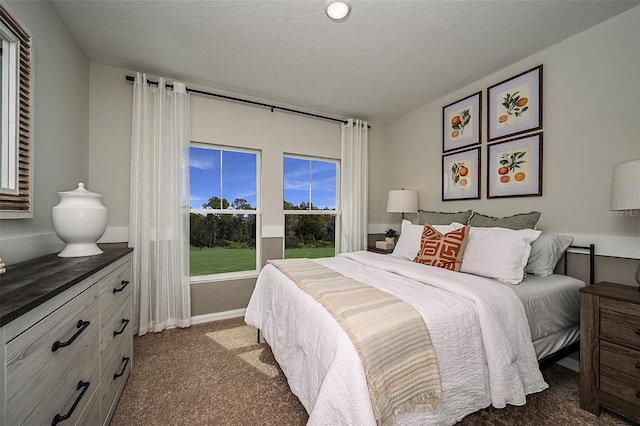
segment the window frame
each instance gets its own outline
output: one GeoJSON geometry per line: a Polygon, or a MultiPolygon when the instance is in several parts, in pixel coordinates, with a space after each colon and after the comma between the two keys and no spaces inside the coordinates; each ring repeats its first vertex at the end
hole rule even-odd
{"type": "Polygon", "coordinates": [[[18,53],[20,49],[20,39],[0,21],[0,36],[3,40],[2,65],[2,81],[1,85],[2,103],[2,130],[0,143],[2,147],[0,155],[0,161],[2,162],[0,180],[0,194],[17,196],[19,192],[18,158],[19,144],[17,133],[18,91],[19,82],[17,78],[19,74],[19,66],[18,53]],[[5,52],[5,45],[9,49],[5,52]]]}
{"type": "MultiPolygon", "coordinates": [[[[261,269],[262,248],[261,227],[262,208],[261,193],[261,164],[262,154],[261,150],[221,145],[212,143],[191,141],[190,147],[201,148],[221,151],[221,156],[224,151],[247,153],[256,155],[256,208],[252,210],[218,209],[189,209],[189,213],[204,214],[225,214],[229,215],[248,214],[252,214],[256,216],[256,269],[241,271],[202,275],[190,276],[190,284],[207,283],[221,281],[226,281],[234,279],[251,278],[257,277],[261,269]]],[[[190,174],[189,178],[191,182],[190,174]]]]}
{"type": "Polygon", "coordinates": [[[9,98],[6,106],[11,108],[3,108],[2,116],[3,126],[2,139],[0,143],[2,170],[0,174],[0,219],[18,219],[34,217],[33,210],[34,181],[33,148],[34,127],[33,122],[33,96],[34,79],[32,69],[33,65],[32,38],[30,31],[4,4],[0,4],[0,18],[2,38],[9,43],[10,57],[8,70],[3,67],[3,84],[8,91],[9,98]]]}
{"type": "Polygon", "coordinates": [[[283,170],[283,200],[282,204],[284,224],[283,245],[283,258],[285,258],[286,242],[286,215],[335,215],[335,234],[334,239],[335,251],[334,255],[340,254],[342,226],[341,225],[341,166],[341,160],[339,159],[288,153],[284,152],[282,160],[283,170]],[[310,161],[320,161],[332,163],[336,164],[336,197],[334,210],[311,210],[312,200],[309,200],[309,208],[306,210],[288,210],[284,209],[285,196],[284,195],[284,164],[285,158],[289,158],[310,161]]]}

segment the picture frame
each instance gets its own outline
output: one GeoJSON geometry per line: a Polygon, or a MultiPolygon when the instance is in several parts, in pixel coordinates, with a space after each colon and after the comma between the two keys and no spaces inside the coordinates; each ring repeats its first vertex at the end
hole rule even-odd
{"type": "Polygon", "coordinates": [[[461,149],[465,147],[476,145],[481,143],[482,103],[482,90],[465,98],[443,107],[443,153],[461,149]]]}
{"type": "Polygon", "coordinates": [[[487,115],[488,143],[500,139],[542,129],[543,111],[542,97],[543,64],[533,68],[488,88],[487,105],[487,115]]]}
{"type": "Polygon", "coordinates": [[[463,200],[480,199],[481,159],[480,147],[476,147],[453,153],[442,156],[442,201],[463,200]]]}
{"type": "Polygon", "coordinates": [[[543,166],[543,132],[497,142],[488,146],[487,161],[487,198],[519,197],[532,196],[542,196],[543,166]]]}

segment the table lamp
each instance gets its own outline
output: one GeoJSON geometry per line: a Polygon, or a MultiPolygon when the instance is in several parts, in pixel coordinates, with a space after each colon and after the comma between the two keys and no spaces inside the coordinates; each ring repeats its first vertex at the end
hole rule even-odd
{"type": "MultiPolygon", "coordinates": [[[[617,211],[627,211],[640,210],[640,159],[618,164],[614,166],[612,184],[610,206],[610,210],[617,211]]],[[[640,283],[640,264],[635,275],[636,282],[640,283]]]]}
{"type": "Polygon", "coordinates": [[[387,212],[392,213],[402,213],[402,220],[404,220],[405,213],[416,213],[418,209],[418,191],[401,189],[402,190],[393,190],[389,191],[388,195],[387,212]]]}

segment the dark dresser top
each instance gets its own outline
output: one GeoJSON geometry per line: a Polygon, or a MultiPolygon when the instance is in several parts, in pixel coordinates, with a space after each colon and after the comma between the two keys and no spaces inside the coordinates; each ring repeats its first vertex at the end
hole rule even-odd
{"type": "Polygon", "coordinates": [[[67,258],[59,258],[56,253],[8,266],[6,273],[0,275],[0,326],[3,326],[40,305],[90,276],[129,253],[133,250],[128,248],[126,243],[112,243],[108,244],[98,244],[104,253],[94,256],[67,258]]]}

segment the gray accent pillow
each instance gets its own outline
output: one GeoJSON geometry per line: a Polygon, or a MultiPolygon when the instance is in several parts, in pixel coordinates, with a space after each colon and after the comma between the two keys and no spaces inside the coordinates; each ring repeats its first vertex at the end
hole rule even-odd
{"type": "Polygon", "coordinates": [[[534,212],[518,214],[512,216],[500,218],[493,217],[474,212],[469,221],[469,225],[476,227],[484,227],[488,228],[493,227],[498,227],[515,230],[528,229],[535,229],[541,217],[541,212],[534,212]]]}
{"type": "Polygon", "coordinates": [[[552,275],[557,263],[573,241],[573,237],[569,236],[546,233],[542,233],[531,245],[531,251],[528,261],[524,271],[541,277],[546,277],[552,275]]]}
{"type": "Polygon", "coordinates": [[[470,210],[463,212],[452,213],[446,212],[441,212],[418,210],[418,224],[423,225],[426,223],[430,225],[449,225],[455,222],[465,225],[469,222],[469,219],[472,215],[474,211],[470,210]]]}

